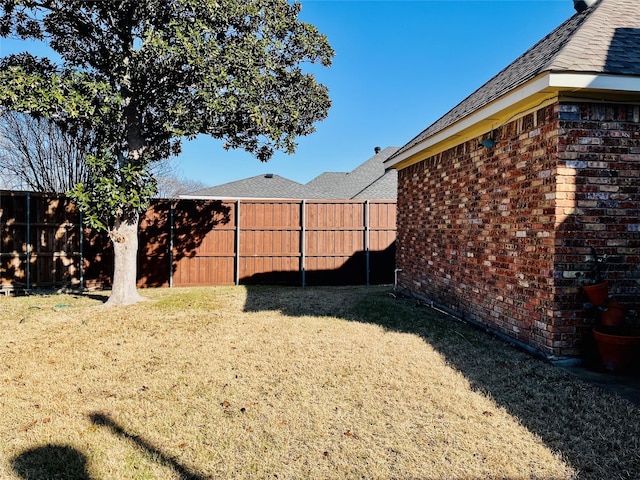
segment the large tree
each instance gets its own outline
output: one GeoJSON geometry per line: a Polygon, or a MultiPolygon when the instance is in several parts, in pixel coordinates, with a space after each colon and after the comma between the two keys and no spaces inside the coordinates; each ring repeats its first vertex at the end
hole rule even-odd
{"type": "Polygon", "coordinates": [[[151,163],[179,153],[181,139],[206,134],[225,141],[225,148],[243,148],[265,162],[277,150],[294,153],[296,137],[314,132],[314,123],[325,118],[330,104],[327,89],[301,68],[307,63],[319,63],[328,67],[334,54],[325,36],[312,25],[299,21],[300,4],[279,0],[0,0],[0,35],[45,40],[60,58],[48,59],[25,54],[8,56],[0,61],[0,103],[7,108],[53,119],[67,133],[89,128],[95,135],[94,153],[88,160],[93,176],[88,186],[79,186],[73,194],[92,226],[107,229],[114,246],[115,266],[110,304],[129,304],[141,300],[136,288],[137,232],[140,214],[156,191],[150,168],[151,163]]]}

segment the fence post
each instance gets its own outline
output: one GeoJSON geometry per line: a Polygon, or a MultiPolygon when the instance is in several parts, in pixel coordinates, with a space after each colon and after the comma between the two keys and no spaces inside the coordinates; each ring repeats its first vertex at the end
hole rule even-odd
{"type": "Polygon", "coordinates": [[[80,289],[84,291],[84,277],[83,254],[84,236],[83,229],[83,214],[81,210],[79,210],[79,214],[78,218],[79,222],[79,279],[80,289]]]}
{"type": "MultiPolygon", "coordinates": [[[[3,229],[5,222],[4,218],[5,210],[3,210],[2,205],[2,190],[0,190],[0,229],[3,229]]],[[[0,277],[0,293],[4,293],[7,294],[7,292],[4,292],[4,287],[2,279],[0,277]]],[[[2,241],[0,241],[0,265],[2,265],[2,241]]],[[[15,278],[12,278],[13,282],[15,283],[15,278]]]]}
{"type": "Polygon", "coordinates": [[[370,204],[369,200],[365,200],[364,207],[364,237],[365,257],[366,279],[366,285],[369,286],[370,284],[370,217],[370,204]]]}
{"type": "Polygon", "coordinates": [[[301,252],[300,261],[301,278],[301,282],[303,289],[306,285],[306,200],[303,199],[301,202],[301,227],[300,248],[301,252]]]}
{"type": "Polygon", "coordinates": [[[240,199],[237,199],[235,207],[235,220],[236,224],[235,233],[235,247],[234,270],[234,281],[235,285],[240,285],[240,236],[241,232],[240,227],[240,199]]]}
{"type": "Polygon", "coordinates": [[[169,288],[173,288],[173,265],[174,257],[173,259],[174,241],[174,201],[171,199],[169,209],[169,244],[168,246],[169,250],[168,254],[169,262],[169,288]]]}
{"type": "Polygon", "coordinates": [[[27,192],[26,197],[26,289],[29,290],[30,288],[30,270],[31,248],[30,240],[31,240],[30,234],[31,232],[31,214],[30,210],[31,204],[31,196],[30,192],[27,192]]]}

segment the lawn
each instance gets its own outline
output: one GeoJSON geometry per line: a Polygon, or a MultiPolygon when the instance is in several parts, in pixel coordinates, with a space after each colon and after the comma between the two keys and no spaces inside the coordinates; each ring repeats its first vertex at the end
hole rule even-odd
{"type": "Polygon", "coordinates": [[[404,300],[393,300],[385,287],[309,288],[219,287],[211,288],[144,290],[148,302],[124,308],[104,308],[105,295],[37,295],[0,299],[0,479],[18,479],[282,479],[598,479],[637,478],[640,471],[640,410],[628,401],[609,395],[458,321],[404,300]]]}

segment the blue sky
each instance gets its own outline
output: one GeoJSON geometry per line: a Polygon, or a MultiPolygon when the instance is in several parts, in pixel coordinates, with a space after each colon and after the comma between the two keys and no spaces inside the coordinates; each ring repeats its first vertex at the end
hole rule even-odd
{"type": "MultiPolygon", "coordinates": [[[[204,137],[183,144],[183,152],[175,161],[184,176],[211,186],[266,173],[274,173],[304,184],[324,171],[349,171],[372,156],[374,147],[402,146],[470,94],[574,13],[573,0],[299,0],[302,5],[301,20],[316,25],[328,38],[336,54],[331,68],[312,67],[317,79],[329,87],[332,105],[326,120],[318,124],[315,134],[299,139],[297,152],[293,155],[278,153],[266,164],[241,151],[225,151],[220,142],[204,137]]],[[[23,42],[0,39],[0,56],[26,50],[23,42]]]]}

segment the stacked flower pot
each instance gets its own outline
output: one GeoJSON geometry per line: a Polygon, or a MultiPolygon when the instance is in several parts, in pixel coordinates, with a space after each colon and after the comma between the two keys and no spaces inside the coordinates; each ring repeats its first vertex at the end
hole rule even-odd
{"type": "Polygon", "coordinates": [[[598,323],[593,330],[593,334],[604,368],[612,372],[624,372],[638,369],[640,365],[640,329],[625,324],[626,311],[623,306],[609,298],[608,289],[608,282],[604,281],[593,285],[583,285],[583,289],[592,304],[597,307],[598,315],[598,323]]]}

